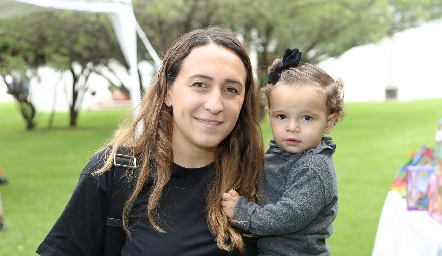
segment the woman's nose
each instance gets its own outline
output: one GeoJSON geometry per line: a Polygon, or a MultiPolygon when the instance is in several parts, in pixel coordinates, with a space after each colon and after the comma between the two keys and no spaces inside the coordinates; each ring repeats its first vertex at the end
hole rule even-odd
{"type": "Polygon", "coordinates": [[[212,113],[212,114],[216,115],[223,111],[222,93],[218,91],[212,91],[208,96],[207,100],[204,105],[204,108],[212,113]]]}

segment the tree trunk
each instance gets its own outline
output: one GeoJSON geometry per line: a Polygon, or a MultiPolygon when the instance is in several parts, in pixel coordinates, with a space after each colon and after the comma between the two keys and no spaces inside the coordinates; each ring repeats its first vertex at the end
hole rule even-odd
{"type": "Polygon", "coordinates": [[[36,114],[35,108],[32,103],[28,101],[25,99],[18,99],[16,98],[18,102],[21,113],[26,123],[26,130],[34,130],[36,126],[35,121],[34,123],[35,112],[36,114]]]}
{"type": "Polygon", "coordinates": [[[73,79],[73,82],[71,90],[72,96],[72,100],[69,106],[70,114],[69,127],[73,128],[76,127],[77,123],[77,118],[78,114],[75,108],[76,103],[78,96],[78,91],[75,89],[80,79],[79,78],[80,76],[76,74],[73,68],[71,68],[70,71],[72,75],[73,79]]]}
{"type": "Polygon", "coordinates": [[[72,128],[78,127],[77,126],[77,120],[79,112],[76,110],[74,106],[70,106],[70,122],[69,126],[72,128]]]}

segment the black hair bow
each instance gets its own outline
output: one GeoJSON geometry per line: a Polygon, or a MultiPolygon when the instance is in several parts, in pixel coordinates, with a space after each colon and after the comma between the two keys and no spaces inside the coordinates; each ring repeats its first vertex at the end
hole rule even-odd
{"type": "Polygon", "coordinates": [[[280,78],[282,71],[292,67],[297,67],[299,64],[301,58],[302,52],[301,52],[296,48],[292,49],[294,50],[288,49],[286,49],[282,60],[283,64],[282,66],[277,68],[272,72],[270,73],[268,81],[269,84],[276,84],[280,78]]]}

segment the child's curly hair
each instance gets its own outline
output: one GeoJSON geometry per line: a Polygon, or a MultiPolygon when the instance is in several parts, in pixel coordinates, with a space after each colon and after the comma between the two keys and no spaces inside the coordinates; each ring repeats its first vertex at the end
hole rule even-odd
{"type": "MultiPolygon", "coordinates": [[[[260,90],[262,102],[267,109],[270,105],[270,95],[275,85],[278,83],[289,85],[297,85],[318,86],[324,90],[326,97],[326,105],[330,114],[337,113],[335,124],[341,121],[345,117],[344,94],[343,85],[341,81],[334,79],[323,70],[316,66],[311,64],[300,62],[297,67],[293,67],[283,70],[277,83],[273,84],[269,83],[260,90]]],[[[282,59],[277,59],[273,61],[272,65],[268,67],[268,73],[270,74],[277,68],[282,66],[282,59]]]]}

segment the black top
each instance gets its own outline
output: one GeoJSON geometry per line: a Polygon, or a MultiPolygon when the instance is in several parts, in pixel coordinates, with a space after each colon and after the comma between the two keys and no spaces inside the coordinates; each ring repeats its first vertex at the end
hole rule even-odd
{"type": "MultiPolygon", "coordinates": [[[[147,219],[146,209],[147,201],[152,180],[148,180],[143,190],[135,201],[130,220],[131,234],[122,250],[121,255],[153,255],[157,256],[164,255],[242,255],[237,252],[231,253],[218,249],[215,239],[208,229],[207,225],[205,196],[210,172],[213,165],[200,168],[190,169],[173,164],[172,169],[172,177],[169,184],[165,187],[159,208],[159,225],[167,233],[160,233],[153,228],[147,219]]],[[[98,153],[91,160],[82,172],[78,183],[68,204],[50,232],[38,248],[37,253],[44,256],[55,255],[59,256],[76,255],[103,255],[108,207],[108,200],[106,196],[107,188],[107,178],[108,172],[98,176],[91,175],[92,172],[102,166],[104,162],[104,153],[98,153]]],[[[256,255],[256,241],[245,239],[248,250],[245,255],[256,255]]]]}

